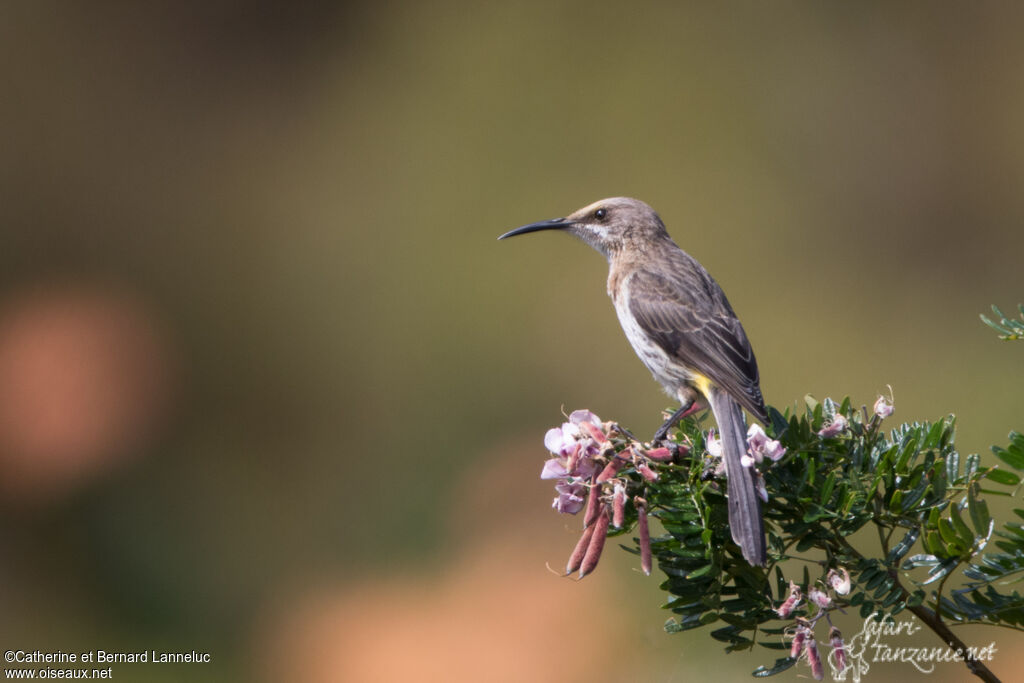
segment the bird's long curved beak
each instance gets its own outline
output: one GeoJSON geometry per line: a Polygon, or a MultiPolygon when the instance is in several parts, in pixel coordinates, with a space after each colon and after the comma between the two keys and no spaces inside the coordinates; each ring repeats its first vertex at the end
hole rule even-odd
{"type": "Polygon", "coordinates": [[[519,235],[543,230],[558,229],[565,229],[575,224],[563,217],[554,219],[528,224],[517,228],[502,235],[498,238],[500,240],[519,235]]]}

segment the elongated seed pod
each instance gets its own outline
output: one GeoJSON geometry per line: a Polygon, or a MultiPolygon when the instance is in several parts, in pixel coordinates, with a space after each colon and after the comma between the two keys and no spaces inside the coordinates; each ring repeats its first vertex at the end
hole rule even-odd
{"type": "Polygon", "coordinates": [[[594,525],[585,528],[567,563],[566,576],[579,569],[586,551],[589,546],[594,530],[594,525]]]}
{"type": "Polygon", "coordinates": [[[579,570],[579,577],[582,578],[593,571],[596,567],[600,558],[605,542],[610,521],[610,517],[607,507],[602,505],[600,514],[597,521],[593,526],[593,534],[591,538],[579,570]]]}
{"type": "Polygon", "coordinates": [[[647,513],[646,502],[643,498],[638,497],[634,499],[638,515],[638,521],[637,525],[641,557],[641,568],[645,575],[650,575],[652,570],[652,555],[647,513]]]}
{"type": "Polygon", "coordinates": [[[657,473],[650,469],[650,467],[645,463],[641,463],[636,466],[637,471],[648,481],[652,482],[657,480],[659,476],[657,473]]]}
{"type": "Polygon", "coordinates": [[[669,448],[663,447],[648,450],[643,454],[647,457],[654,460],[662,462],[670,462],[673,458],[672,452],[669,448]]]}
{"type": "Polygon", "coordinates": [[[613,478],[626,463],[627,461],[621,457],[615,456],[611,460],[595,479],[596,483],[601,484],[613,478]]]}
{"type": "Polygon", "coordinates": [[[612,525],[617,528],[622,528],[624,523],[625,505],[625,490],[620,484],[616,484],[613,498],[613,512],[612,525]]]}
{"type": "Polygon", "coordinates": [[[587,500],[583,523],[585,528],[590,527],[596,520],[598,516],[601,491],[602,487],[594,484],[594,479],[592,477],[587,500]]]}

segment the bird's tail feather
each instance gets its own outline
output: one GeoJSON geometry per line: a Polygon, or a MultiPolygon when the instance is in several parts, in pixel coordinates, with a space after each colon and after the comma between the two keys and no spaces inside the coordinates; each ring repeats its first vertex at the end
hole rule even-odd
{"type": "Polygon", "coordinates": [[[709,393],[708,399],[721,434],[723,455],[728,483],[728,515],[733,540],[740,546],[744,557],[751,565],[764,566],[766,562],[766,547],[764,527],[761,510],[761,502],[756,489],[755,473],[752,468],[743,466],[741,458],[746,451],[746,431],[741,407],[724,391],[714,388],[709,393]]]}

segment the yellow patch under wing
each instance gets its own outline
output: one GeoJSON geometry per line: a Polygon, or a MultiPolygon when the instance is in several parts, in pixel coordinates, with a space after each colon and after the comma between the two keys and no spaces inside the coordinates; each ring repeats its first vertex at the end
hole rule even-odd
{"type": "Polygon", "coordinates": [[[707,377],[699,373],[695,373],[691,381],[692,383],[703,396],[709,396],[710,390],[713,385],[712,381],[707,377]]]}

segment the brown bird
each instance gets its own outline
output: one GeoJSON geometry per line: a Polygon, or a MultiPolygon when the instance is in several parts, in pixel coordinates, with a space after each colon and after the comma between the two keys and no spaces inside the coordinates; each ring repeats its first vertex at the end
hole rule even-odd
{"type": "Polygon", "coordinates": [[[604,255],[610,266],[607,289],[624,332],[638,356],[669,395],[679,400],[682,406],[660,428],[653,439],[660,442],[679,419],[708,404],[719,427],[728,486],[729,521],[733,538],[750,564],[763,566],[766,562],[765,534],[754,470],[740,461],[747,449],[743,407],[764,423],[768,417],[759,385],[759,374],[753,351],[744,330],[721,289],[702,265],[673,242],[659,216],[649,205],[636,199],[619,197],[600,200],[565,217],[525,225],[502,235],[499,239],[542,230],[560,230],[572,234],[604,255]]]}

